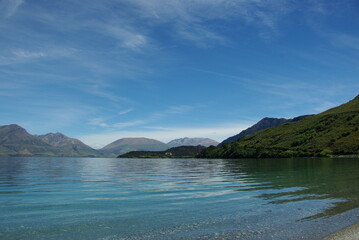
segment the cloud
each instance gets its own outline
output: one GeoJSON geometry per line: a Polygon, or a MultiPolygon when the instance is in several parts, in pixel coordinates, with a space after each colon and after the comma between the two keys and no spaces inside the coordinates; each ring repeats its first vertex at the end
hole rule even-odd
{"type": "Polygon", "coordinates": [[[129,30],[122,27],[115,26],[111,24],[107,24],[109,25],[104,25],[104,28],[107,33],[111,36],[115,38],[120,41],[120,46],[126,49],[128,49],[136,51],[140,51],[140,50],[145,48],[148,44],[148,40],[146,36],[133,29],[129,30]]]}
{"type": "Polygon", "coordinates": [[[129,108],[131,109],[127,109],[119,112],[118,114],[121,115],[126,115],[126,114],[131,112],[135,109],[129,108]]]}
{"type": "Polygon", "coordinates": [[[10,51],[3,51],[2,55],[0,55],[0,65],[11,65],[31,61],[35,59],[40,59],[48,56],[45,52],[39,51],[30,51],[22,49],[14,49],[9,52],[10,51]]]}
{"type": "MultiPolygon", "coordinates": [[[[289,10],[287,2],[280,0],[259,1],[255,0],[230,1],[226,0],[198,0],[190,1],[170,0],[166,1],[144,0],[118,1],[112,0],[104,2],[96,2],[84,0],[81,4],[77,3],[64,1],[62,7],[56,10],[52,9],[46,9],[40,5],[26,5],[28,11],[23,11],[21,16],[22,21],[28,21],[36,26],[41,26],[41,29],[53,29],[49,31],[38,31],[37,27],[26,29],[18,29],[16,23],[8,25],[9,30],[18,32],[20,34],[31,36],[27,43],[37,45],[42,42],[45,48],[39,51],[19,49],[14,50],[15,57],[30,60],[42,57],[61,56],[60,53],[50,52],[51,44],[61,45],[66,48],[65,43],[57,38],[58,33],[70,39],[82,33],[83,39],[87,39],[86,34],[97,33],[100,39],[100,35],[107,37],[105,48],[111,47],[111,51],[105,50],[105,54],[116,56],[116,62],[121,62],[128,66],[132,66],[133,72],[140,72],[144,68],[143,64],[139,63],[140,59],[130,53],[146,53],[161,48],[162,40],[156,33],[165,27],[166,31],[160,31],[166,34],[176,43],[185,41],[198,47],[210,47],[217,44],[222,46],[231,42],[225,33],[234,29],[224,29],[225,21],[234,21],[241,25],[249,24],[258,27],[262,33],[263,29],[274,31],[278,23],[289,10]]],[[[82,60],[81,64],[88,65],[89,69],[96,68],[101,68],[107,71],[114,71],[115,66],[106,68],[109,63],[104,63],[102,59],[92,59],[89,52],[76,51],[78,63],[82,60]]],[[[2,1],[2,8],[11,14],[22,4],[22,0],[2,1]]],[[[5,57],[0,60],[0,64],[17,63],[20,61],[12,61],[5,57]]],[[[85,50],[91,50],[92,46],[84,45],[85,50]]],[[[123,71],[128,72],[127,68],[123,66],[123,71]]],[[[17,37],[12,39],[18,41],[17,37]]],[[[9,36],[9,41],[13,37],[9,36]]],[[[73,60],[77,59],[73,56],[73,60]]]]}
{"type": "Polygon", "coordinates": [[[337,47],[343,47],[359,51],[359,37],[353,36],[348,34],[337,32],[338,33],[325,34],[330,37],[330,39],[333,45],[337,47]]]}
{"type": "Polygon", "coordinates": [[[329,24],[328,20],[331,21],[338,21],[336,19],[340,16],[342,19],[343,15],[348,15],[348,19],[352,19],[349,17],[352,11],[356,11],[355,6],[353,6],[344,1],[331,1],[320,0],[316,1],[312,1],[307,7],[306,16],[306,20],[309,27],[312,28],[317,35],[322,37],[325,42],[329,42],[333,46],[337,48],[346,48],[354,50],[359,50],[359,37],[356,31],[347,30],[354,26],[352,22],[346,24],[350,25],[343,28],[341,23],[329,24]],[[346,30],[348,32],[342,32],[346,30]],[[353,26],[350,26],[351,23],[353,26]]]}
{"type": "Polygon", "coordinates": [[[70,48],[66,48],[52,47],[45,44],[42,49],[25,49],[21,48],[9,49],[0,49],[0,53],[2,53],[0,56],[0,65],[13,65],[26,62],[38,61],[43,60],[49,58],[55,59],[62,58],[67,58],[74,57],[76,49],[70,48]]]}
{"type": "Polygon", "coordinates": [[[108,127],[108,124],[105,123],[105,119],[103,118],[91,118],[93,119],[89,119],[87,123],[87,124],[101,127],[108,127]]]}
{"type": "Polygon", "coordinates": [[[125,131],[114,131],[101,133],[97,134],[89,135],[78,136],[79,139],[85,143],[95,148],[100,148],[118,139],[128,137],[144,137],[151,138],[165,142],[168,142],[172,140],[177,138],[190,137],[204,137],[213,139],[219,141],[221,141],[227,138],[236,134],[252,125],[253,123],[244,122],[242,123],[226,123],[218,124],[218,126],[183,128],[179,128],[175,127],[171,128],[155,127],[149,127],[145,130],[125,131]]]}
{"type": "Polygon", "coordinates": [[[23,4],[23,0],[2,0],[0,3],[0,13],[2,13],[1,15],[6,18],[10,17],[15,14],[18,8],[23,4]]]}
{"type": "Polygon", "coordinates": [[[108,100],[114,103],[119,103],[132,102],[128,98],[122,97],[117,94],[111,92],[111,85],[109,84],[104,80],[88,80],[85,82],[85,86],[83,86],[83,90],[88,93],[94,96],[100,97],[108,100]]]}
{"type": "Polygon", "coordinates": [[[197,0],[191,1],[169,0],[165,2],[142,0],[135,0],[130,3],[137,6],[139,15],[152,21],[158,24],[164,23],[167,24],[172,24],[174,32],[181,38],[191,41],[201,47],[206,46],[211,43],[220,44],[225,44],[230,41],[217,29],[222,29],[227,21],[237,21],[239,26],[250,25],[257,27],[260,35],[264,35],[263,32],[276,32],[278,23],[291,9],[287,1],[279,0],[260,1],[252,0],[233,1],[223,0],[197,0]],[[210,26],[213,26],[212,30],[210,26]]]}
{"type": "Polygon", "coordinates": [[[182,38],[190,41],[194,43],[196,46],[201,47],[208,47],[215,43],[218,44],[223,44],[229,41],[223,36],[217,33],[206,28],[206,27],[196,24],[194,25],[183,25],[178,28],[178,35],[182,38]]]}
{"type": "Polygon", "coordinates": [[[115,123],[111,125],[111,127],[118,128],[122,128],[136,126],[141,125],[145,123],[146,123],[146,121],[140,120],[134,120],[136,121],[121,122],[115,123]]]}
{"type": "Polygon", "coordinates": [[[166,114],[180,114],[190,111],[194,108],[194,106],[184,105],[177,105],[179,106],[175,106],[167,107],[169,108],[162,113],[166,114]]]}
{"type": "Polygon", "coordinates": [[[147,119],[147,123],[158,121],[174,115],[178,115],[186,113],[193,110],[198,107],[200,106],[198,104],[197,106],[195,105],[191,106],[187,105],[179,105],[175,106],[171,106],[161,111],[154,112],[149,115],[146,119],[147,119]]]}
{"type": "Polygon", "coordinates": [[[46,53],[42,52],[33,52],[21,49],[17,49],[12,51],[13,55],[18,58],[36,58],[49,56],[46,53]]]}
{"type": "Polygon", "coordinates": [[[142,14],[141,16],[163,22],[177,21],[192,22],[201,22],[205,20],[218,19],[241,18],[248,22],[253,22],[260,19],[262,21],[258,24],[271,25],[272,23],[268,24],[269,18],[272,22],[277,18],[276,16],[287,12],[289,8],[287,1],[281,0],[270,0],[266,1],[252,0],[233,1],[229,0],[195,0],[191,1],[171,0],[164,1],[148,0],[133,0],[129,3],[136,6],[138,11],[142,14]]]}
{"type": "Polygon", "coordinates": [[[87,124],[103,128],[107,128],[116,129],[118,130],[123,128],[136,126],[141,125],[146,123],[148,121],[140,120],[136,120],[124,122],[108,123],[108,120],[104,118],[100,117],[96,118],[92,118],[88,120],[87,124]]]}
{"type": "MultiPolygon", "coordinates": [[[[147,120],[135,120],[120,122],[116,122],[101,117],[89,119],[87,123],[90,125],[99,126],[97,127],[112,129],[118,129],[116,130],[127,128],[129,127],[140,126],[144,127],[145,124],[147,124],[161,120],[172,115],[177,115],[185,113],[192,110],[194,108],[193,106],[183,105],[180,105],[176,106],[172,106],[162,111],[150,113],[147,117],[142,118],[147,120]]],[[[134,110],[132,109],[127,109],[119,114],[120,116],[132,111],[134,110]]]]}

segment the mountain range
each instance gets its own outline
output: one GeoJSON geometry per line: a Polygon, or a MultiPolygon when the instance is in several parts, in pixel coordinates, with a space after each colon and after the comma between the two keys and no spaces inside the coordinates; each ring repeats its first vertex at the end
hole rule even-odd
{"type": "Polygon", "coordinates": [[[61,133],[50,133],[43,135],[31,135],[23,128],[15,124],[0,126],[0,155],[21,156],[69,156],[80,157],[116,156],[133,151],[153,151],[166,153],[162,151],[181,146],[196,146],[200,145],[209,148],[181,148],[177,151],[184,155],[192,154],[196,151],[200,151],[197,157],[214,158],[268,157],[319,156],[359,154],[359,95],[347,103],[319,114],[300,116],[292,119],[276,118],[265,118],[249,128],[225,140],[215,148],[218,142],[207,138],[184,138],[172,140],[167,144],[153,139],[145,138],[123,138],[115,141],[98,150],[91,148],[77,139],[68,137],[61,133]]]}
{"type": "Polygon", "coordinates": [[[75,156],[73,157],[82,156],[95,156],[99,155],[98,151],[88,146],[76,139],[70,138],[60,133],[51,133],[44,135],[40,135],[38,136],[29,134],[25,129],[15,124],[0,126],[0,155],[10,155],[33,156],[75,156]]]}
{"type": "Polygon", "coordinates": [[[240,138],[232,142],[216,147],[210,147],[200,152],[197,157],[208,158],[252,158],[275,157],[308,157],[346,155],[359,155],[359,95],[347,103],[315,115],[305,117],[298,121],[285,123],[258,131],[254,133],[240,138]]]}
{"type": "Polygon", "coordinates": [[[0,155],[21,156],[59,156],[82,157],[91,157],[112,156],[112,157],[132,151],[163,151],[170,148],[174,145],[178,146],[189,145],[197,146],[198,145],[209,146],[209,144],[218,145],[216,141],[206,138],[186,138],[173,140],[167,144],[153,139],[145,138],[125,138],[119,139],[111,143],[100,149],[94,149],[77,139],[68,137],[61,133],[50,133],[42,135],[31,135],[23,128],[15,124],[9,124],[11,125],[0,126],[0,155]]]}

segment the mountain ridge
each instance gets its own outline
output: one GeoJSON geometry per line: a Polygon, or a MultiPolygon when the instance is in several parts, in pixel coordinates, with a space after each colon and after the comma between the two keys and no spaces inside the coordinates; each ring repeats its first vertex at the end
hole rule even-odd
{"type": "Polygon", "coordinates": [[[62,151],[66,152],[70,155],[88,155],[92,156],[99,155],[101,154],[96,150],[85,144],[81,141],[77,139],[68,137],[62,133],[56,132],[58,133],[49,133],[42,135],[35,135],[39,138],[50,145],[62,149],[62,151]]]}
{"type": "Polygon", "coordinates": [[[70,138],[61,133],[50,133],[42,135],[31,135],[22,127],[16,124],[5,125],[0,126],[0,155],[19,156],[67,156],[71,157],[86,156],[99,156],[100,153],[76,139],[70,138]]]}
{"type": "Polygon", "coordinates": [[[0,126],[0,151],[1,155],[56,155],[57,150],[50,145],[35,136],[30,134],[23,128],[16,124],[11,124],[9,125],[0,126]]]}
{"type": "Polygon", "coordinates": [[[289,122],[296,122],[301,120],[307,117],[313,115],[303,115],[293,118],[289,119],[283,118],[274,118],[266,117],[262,119],[255,124],[248,128],[242,131],[238,134],[228,138],[221,142],[218,146],[222,146],[224,144],[233,142],[243,137],[254,133],[261,130],[272,127],[289,122]]]}
{"type": "Polygon", "coordinates": [[[340,155],[359,155],[359,97],[357,96],[348,102],[339,106],[329,109],[321,113],[307,117],[297,122],[290,122],[262,130],[239,139],[237,141],[223,145],[219,147],[211,147],[202,151],[197,157],[212,158],[253,158],[276,157],[310,157],[340,155]]]}

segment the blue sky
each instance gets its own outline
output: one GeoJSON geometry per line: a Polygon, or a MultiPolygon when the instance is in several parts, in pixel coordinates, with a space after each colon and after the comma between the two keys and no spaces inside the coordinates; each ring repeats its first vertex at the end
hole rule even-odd
{"type": "Polygon", "coordinates": [[[264,117],[291,117],[319,112],[350,100],[359,93],[359,4],[358,0],[322,1],[266,0],[109,0],[103,1],[83,0],[79,1],[17,0],[0,0],[0,125],[17,123],[33,134],[43,134],[49,132],[61,132],[69,136],[78,138],[94,147],[100,147],[122,137],[151,137],[166,142],[179,137],[209,137],[220,141],[239,132],[264,117]]]}

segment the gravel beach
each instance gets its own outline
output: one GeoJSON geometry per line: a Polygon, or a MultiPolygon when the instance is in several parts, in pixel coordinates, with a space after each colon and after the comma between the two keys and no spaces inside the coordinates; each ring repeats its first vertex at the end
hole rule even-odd
{"type": "Polygon", "coordinates": [[[340,231],[326,237],[322,240],[359,240],[359,223],[357,223],[344,229],[340,231]]]}

